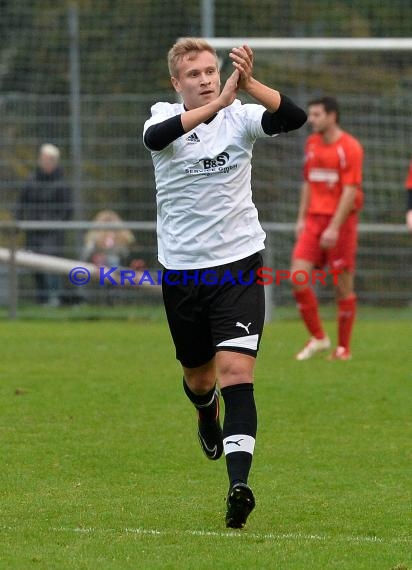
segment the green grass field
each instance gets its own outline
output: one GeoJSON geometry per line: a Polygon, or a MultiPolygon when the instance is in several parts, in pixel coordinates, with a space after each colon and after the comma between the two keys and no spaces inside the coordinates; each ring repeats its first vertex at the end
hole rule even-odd
{"type": "MultiPolygon", "coordinates": [[[[1,321],[2,345],[0,396],[1,479],[0,569],[212,569],[371,570],[412,569],[411,506],[411,323],[406,319],[381,320],[377,311],[372,319],[358,321],[354,341],[354,360],[329,364],[321,357],[299,364],[290,357],[306,338],[301,324],[293,320],[278,321],[266,328],[256,375],[256,396],[260,422],[251,482],[258,502],[245,531],[227,531],[224,524],[227,484],[224,460],[209,463],[202,455],[196,439],[195,413],[181,392],[181,377],[164,321],[1,321]]],[[[327,321],[327,330],[334,336],[334,321],[327,321]]]]}

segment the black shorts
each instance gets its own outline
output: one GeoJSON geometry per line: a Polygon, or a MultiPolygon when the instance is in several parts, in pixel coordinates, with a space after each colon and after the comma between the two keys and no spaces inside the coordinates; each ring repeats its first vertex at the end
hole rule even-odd
{"type": "Polygon", "coordinates": [[[257,269],[263,265],[261,253],[255,253],[247,258],[219,266],[194,270],[164,270],[162,278],[163,297],[169,326],[176,349],[176,357],[182,365],[189,368],[201,366],[213,358],[217,350],[228,350],[246,354],[256,357],[258,351],[264,324],[265,305],[264,288],[256,282],[259,278],[256,274],[257,269]]]}

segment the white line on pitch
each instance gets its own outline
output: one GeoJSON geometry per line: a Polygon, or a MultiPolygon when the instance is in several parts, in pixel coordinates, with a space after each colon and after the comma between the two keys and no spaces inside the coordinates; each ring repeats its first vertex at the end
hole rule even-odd
{"type": "Polygon", "coordinates": [[[208,537],[237,538],[265,540],[280,541],[284,540],[297,541],[318,541],[331,542],[335,541],[359,543],[378,543],[403,542],[407,543],[412,542],[408,537],[402,538],[390,538],[386,539],[375,536],[340,536],[334,537],[325,535],[293,533],[276,534],[270,533],[266,534],[262,533],[250,533],[246,531],[238,532],[229,531],[227,532],[192,530],[166,530],[135,528],[130,528],[118,529],[112,528],[102,529],[90,527],[79,527],[73,528],[60,527],[50,529],[55,532],[61,532],[90,534],[119,533],[147,536],[175,536],[179,535],[208,537]]]}

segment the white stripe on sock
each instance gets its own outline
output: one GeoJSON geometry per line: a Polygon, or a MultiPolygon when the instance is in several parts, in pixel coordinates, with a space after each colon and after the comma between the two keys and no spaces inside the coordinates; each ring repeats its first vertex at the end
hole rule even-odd
{"type": "Polygon", "coordinates": [[[227,437],[223,439],[224,451],[225,455],[235,452],[247,452],[253,455],[254,448],[255,444],[255,438],[248,435],[242,434],[236,434],[227,437]]]}
{"type": "Polygon", "coordinates": [[[205,408],[211,406],[213,402],[217,393],[217,391],[216,389],[213,393],[211,400],[208,403],[204,404],[196,404],[196,408],[205,408]]]}

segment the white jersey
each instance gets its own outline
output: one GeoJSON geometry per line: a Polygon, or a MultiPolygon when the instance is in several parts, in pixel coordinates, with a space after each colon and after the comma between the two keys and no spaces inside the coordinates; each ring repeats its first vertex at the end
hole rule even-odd
{"type": "MultiPolygon", "coordinates": [[[[255,104],[243,104],[236,99],[231,105],[221,110],[209,124],[202,123],[177,139],[161,151],[152,151],[157,191],[157,217],[158,257],[161,264],[168,269],[197,269],[221,265],[244,258],[264,248],[265,233],[259,223],[257,210],[252,200],[251,183],[251,161],[253,145],[258,137],[267,137],[262,128],[261,121],[265,107],[255,104]]],[[[185,111],[182,104],[161,102],[153,105],[151,118],[145,122],[143,135],[149,127],[185,111]]]]}

